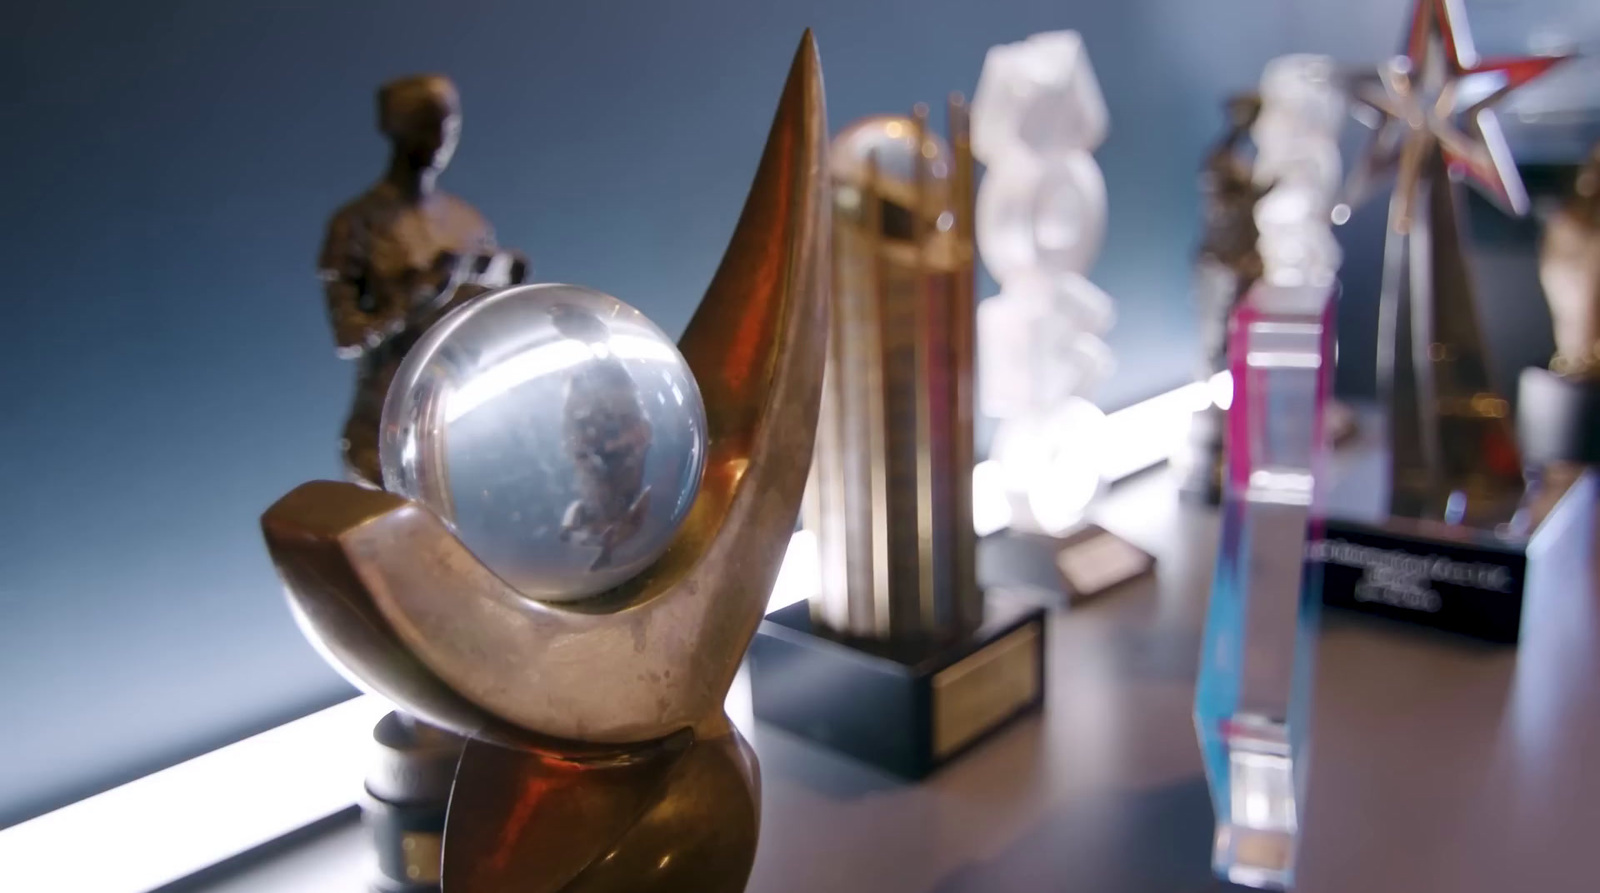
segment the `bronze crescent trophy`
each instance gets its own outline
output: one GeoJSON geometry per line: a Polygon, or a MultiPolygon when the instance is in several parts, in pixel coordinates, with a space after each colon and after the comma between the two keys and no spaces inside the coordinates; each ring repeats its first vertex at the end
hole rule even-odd
{"type": "MultiPolygon", "coordinates": [[[[384,406],[383,474],[393,493],[330,480],[307,483],[287,494],[262,516],[264,535],[302,630],[346,677],[420,718],[469,737],[453,784],[443,845],[442,886],[451,893],[566,891],[742,891],[754,859],[759,819],[759,782],[755,754],[725,716],[723,701],[765,608],[798,513],[810,464],[828,336],[829,224],[825,113],[819,60],[807,31],[789,73],[753,186],[718,272],[676,349],[640,316],[612,298],[569,286],[533,286],[490,293],[447,314],[414,348],[384,406]],[[511,504],[520,482],[492,483],[455,448],[481,446],[459,426],[481,424],[517,435],[494,443],[527,444],[554,430],[571,495],[511,504]],[[472,519],[528,516],[557,518],[532,529],[554,570],[536,580],[493,549],[502,531],[474,529],[472,519]],[[691,456],[699,484],[681,501],[653,487],[646,508],[630,462],[653,481],[659,456],[691,456]],[[635,517],[648,529],[670,519],[660,555],[596,593],[561,591],[567,579],[596,580],[640,560],[635,517]],[[556,381],[554,416],[492,412],[525,387],[542,387],[556,381]],[[667,390],[649,393],[631,371],[633,390],[616,375],[615,358],[623,367],[666,370],[667,390]],[[689,447],[668,449],[666,420],[704,419],[689,447]],[[692,405],[696,385],[704,414],[651,408],[692,405]],[[574,502],[582,502],[565,541],[557,540],[574,502]],[[672,374],[679,363],[693,376],[682,388],[672,374]],[[451,437],[450,452],[437,451],[440,430],[451,437]],[[471,340],[492,321],[489,340],[471,340]]],[[[529,457],[511,449],[488,473],[527,466],[529,457]]]]}

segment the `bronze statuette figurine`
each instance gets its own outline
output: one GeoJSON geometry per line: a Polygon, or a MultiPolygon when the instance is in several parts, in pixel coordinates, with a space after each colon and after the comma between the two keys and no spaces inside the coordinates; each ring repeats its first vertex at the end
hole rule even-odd
{"type": "Polygon", "coordinates": [[[339,357],[360,360],[357,388],[341,445],[347,475],[354,481],[380,488],[377,434],[384,398],[401,360],[422,333],[447,310],[488,289],[522,282],[528,267],[521,255],[498,250],[493,230],[479,212],[464,200],[436,188],[436,180],[449,163],[459,140],[461,117],[457,90],[446,77],[425,74],[392,81],[378,90],[378,125],[393,147],[388,168],[382,180],[338,210],[330,221],[318,265],[339,357]]]}
{"type": "Polygon", "coordinates": [[[1571,380],[1592,383],[1600,382],[1600,144],[1596,144],[1577,178],[1573,195],[1547,225],[1541,252],[1540,275],[1554,325],[1557,350],[1550,369],[1571,380]]]}

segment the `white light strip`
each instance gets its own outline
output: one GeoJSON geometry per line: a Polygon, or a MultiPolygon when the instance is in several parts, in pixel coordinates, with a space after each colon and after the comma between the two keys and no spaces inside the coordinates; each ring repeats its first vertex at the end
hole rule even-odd
{"type": "MultiPolygon", "coordinates": [[[[0,877],[5,889],[41,893],[146,893],[257,847],[353,805],[369,760],[372,725],[390,708],[381,698],[361,696],[4,830],[0,830],[0,877]]],[[[1107,415],[1104,477],[1112,482],[1165,461],[1187,426],[1190,413],[1212,401],[1214,382],[1191,384],[1107,415]]],[[[793,536],[769,602],[769,611],[803,600],[818,590],[820,575],[815,536],[803,531],[793,536]]]]}
{"type": "Polygon", "coordinates": [[[340,811],[353,804],[370,755],[371,727],[388,709],[378,698],[359,697],[0,831],[0,888],[31,893],[142,893],[169,884],[340,811]]]}
{"type": "Polygon", "coordinates": [[[1212,403],[1211,383],[1192,383],[1107,415],[1102,476],[1106,481],[1115,482],[1166,461],[1188,430],[1190,415],[1212,403]]]}

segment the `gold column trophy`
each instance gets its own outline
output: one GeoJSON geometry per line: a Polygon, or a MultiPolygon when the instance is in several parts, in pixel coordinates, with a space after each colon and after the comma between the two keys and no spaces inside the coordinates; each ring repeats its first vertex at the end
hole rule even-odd
{"type": "Polygon", "coordinates": [[[1549,369],[1530,368],[1523,371],[1520,382],[1518,414],[1519,439],[1532,463],[1574,463],[1600,466],[1600,144],[1595,145],[1576,178],[1571,196],[1546,224],[1540,259],[1540,277],[1554,325],[1556,352],[1549,369]]]}
{"type": "Polygon", "coordinates": [[[1326,602],[1510,643],[1518,637],[1530,538],[1537,532],[1549,493],[1530,501],[1507,401],[1494,390],[1465,253],[1459,178],[1466,177],[1506,210],[1521,215],[1529,203],[1491,107],[1514,90],[1547,72],[1566,57],[1479,59],[1458,5],[1440,0],[1416,0],[1401,54],[1352,84],[1358,110],[1377,130],[1371,148],[1357,166],[1349,191],[1359,199],[1379,174],[1395,171],[1379,324],[1379,382],[1389,402],[1389,504],[1358,507],[1335,495],[1325,533],[1326,602]]]}
{"type": "Polygon", "coordinates": [[[805,519],[817,536],[821,565],[821,594],[772,613],[761,626],[749,655],[755,716],[906,777],[922,777],[1003,723],[1042,702],[1043,609],[985,595],[975,579],[976,538],[972,521],[974,308],[973,167],[964,102],[957,96],[949,104],[949,141],[929,131],[925,106],[908,116],[875,116],[855,123],[835,138],[831,151],[833,235],[833,309],[827,368],[805,519]]]}
{"type": "Polygon", "coordinates": [[[467,740],[450,793],[440,870],[445,891],[742,891],[753,861],[760,813],[755,754],[724,714],[724,699],[766,604],[802,500],[821,394],[828,327],[825,112],[819,63],[808,31],[791,68],[753,186],[720,268],[677,348],[640,314],[614,298],[572,285],[523,286],[489,293],[445,313],[409,351],[384,402],[380,449],[386,491],[329,481],[309,482],[286,495],[262,516],[263,532],[301,628],[330,662],[356,684],[467,740]]]}

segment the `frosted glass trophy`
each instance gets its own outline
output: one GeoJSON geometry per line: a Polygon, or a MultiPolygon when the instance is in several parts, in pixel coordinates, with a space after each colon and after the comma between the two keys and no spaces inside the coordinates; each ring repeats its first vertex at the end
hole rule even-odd
{"type": "Polygon", "coordinates": [[[989,502],[1005,504],[1002,516],[1014,531],[1042,537],[1056,552],[1055,560],[1068,598],[1097,594],[1149,569],[1151,558],[1127,542],[1084,521],[1084,512],[1102,487],[1104,413],[1080,394],[1112,371],[1112,352],[1101,338],[1115,320],[1114,300],[1086,277],[1105,236],[1107,202],[1104,178],[1091,152],[1106,138],[1109,115],[1082,38],[1076,31],[1040,33],[1018,42],[989,49],[972,104],[972,149],[987,167],[976,201],[976,243],[987,269],[1000,285],[1000,293],[979,303],[977,311],[979,403],[983,413],[999,421],[989,453],[1000,491],[989,502]]]}
{"type": "Polygon", "coordinates": [[[1217,824],[1212,866],[1219,876],[1246,885],[1284,890],[1291,884],[1304,801],[1312,672],[1320,603],[1320,577],[1305,570],[1308,544],[1317,540],[1320,521],[1317,483],[1326,450],[1323,423],[1333,357],[1333,289],[1326,286],[1277,286],[1261,282],[1235,311],[1230,334],[1230,363],[1236,392],[1229,410],[1228,481],[1223,503],[1223,528],[1202,649],[1195,714],[1217,824]]]}

